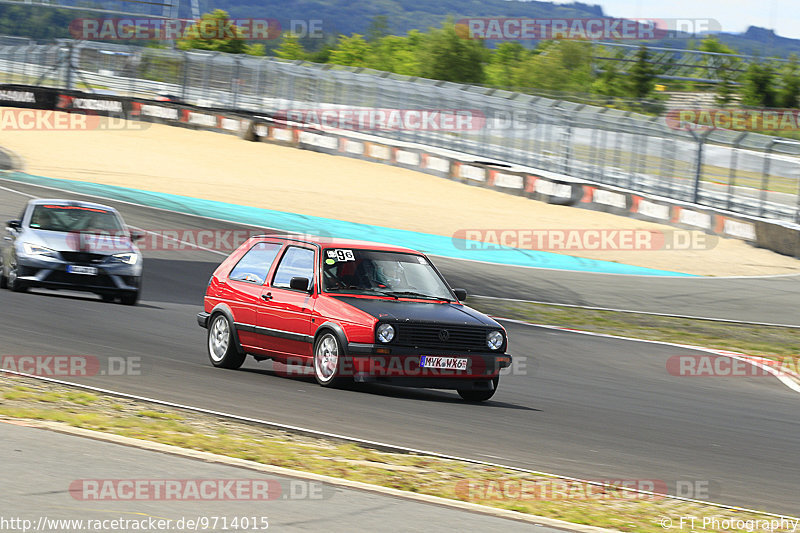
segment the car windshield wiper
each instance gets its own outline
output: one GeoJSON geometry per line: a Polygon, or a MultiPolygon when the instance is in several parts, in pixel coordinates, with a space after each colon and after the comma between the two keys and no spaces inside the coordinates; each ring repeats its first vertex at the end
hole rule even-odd
{"type": "Polygon", "coordinates": [[[448,298],[440,297],[433,296],[421,293],[410,291],[382,291],[382,294],[395,297],[397,298],[402,297],[418,298],[422,299],[437,300],[453,301],[448,298]]]}
{"type": "Polygon", "coordinates": [[[355,291],[372,293],[381,295],[385,292],[377,290],[352,286],[347,287],[327,287],[324,292],[333,292],[346,291],[350,292],[355,291]]]}

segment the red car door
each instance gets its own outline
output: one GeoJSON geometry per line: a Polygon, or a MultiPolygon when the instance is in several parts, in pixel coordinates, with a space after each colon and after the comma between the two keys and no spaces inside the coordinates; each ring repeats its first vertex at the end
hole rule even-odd
{"type": "Polygon", "coordinates": [[[274,242],[258,242],[251,247],[241,258],[231,270],[219,296],[230,307],[233,314],[240,342],[246,351],[257,352],[262,340],[255,327],[258,321],[258,316],[264,284],[271,266],[283,244],[274,242]]]}
{"type": "Polygon", "coordinates": [[[275,269],[269,284],[263,287],[258,312],[258,330],[262,337],[262,346],[278,359],[285,360],[291,357],[312,357],[312,314],[316,291],[314,271],[317,259],[316,248],[299,244],[291,244],[286,246],[275,269]],[[293,277],[301,277],[310,279],[309,290],[290,289],[290,282],[293,277]]]}

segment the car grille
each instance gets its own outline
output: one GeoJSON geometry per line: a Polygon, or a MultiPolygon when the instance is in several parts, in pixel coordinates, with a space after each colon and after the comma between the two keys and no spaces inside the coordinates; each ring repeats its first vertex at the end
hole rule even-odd
{"type": "Polygon", "coordinates": [[[397,344],[401,345],[455,349],[480,350],[487,350],[486,337],[488,329],[480,327],[435,325],[404,324],[397,324],[397,344]]]}
{"type": "Polygon", "coordinates": [[[58,252],[64,260],[71,263],[98,263],[104,261],[108,256],[103,254],[99,254],[87,252],[65,251],[58,252]]]}
{"type": "Polygon", "coordinates": [[[52,272],[42,281],[46,282],[61,283],[76,286],[106,287],[113,288],[116,286],[110,276],[101,273],[96,276],[92,276],[76,274],[72,274],[65,271],[56,270],[52,272]]]}

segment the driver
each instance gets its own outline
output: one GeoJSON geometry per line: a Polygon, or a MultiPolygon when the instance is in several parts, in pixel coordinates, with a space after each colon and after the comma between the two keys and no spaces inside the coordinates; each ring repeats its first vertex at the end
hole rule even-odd
{"type": "Polygon", "coordinates": [[[52,219],[51,215],[47,209],[41,209],[41,208],[34,211],[34,215],[32,218],[30,225],[31,227],[35,227],[46,230],[51,228],[52,224],[52,219]]]}
{"type": "Polygon", "coordinates": [[[379,284],[392,289],[403,288],[407,287],[407,285],[405,274],[405,270],[400,262],[393,262],[375,266],[375,278],[379,284]]]}

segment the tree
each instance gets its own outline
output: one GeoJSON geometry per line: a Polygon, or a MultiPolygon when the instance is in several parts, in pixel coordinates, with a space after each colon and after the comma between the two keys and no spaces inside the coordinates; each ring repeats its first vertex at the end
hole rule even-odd
{"type": "Polygon", "coordinates": [[[616,97],[623,97],[626,93],[625,82],[618,70],[617,63],[609,61],[604,65],[604,69],[600,76],[592,83],[592,92],[605,96],[616,97]]]}
{"type": "Polygon", "coordinates": [[[188,28],[185,33],[187,37],[177,42],[178,48],[183,50],[196,49],[220,52],[239,54],[246,52],[246,42],[242,39],[240,30],[234,25],[226,11],[218,9],[210,13],[203,14],[199,22],[188,28]]]}
{"type": "Polygon", "coordinates": [[[307,53],[300,43],[297,35],[290,32],[286,32],[282,36],[280,44],[274,53],[277,57],[288,60],[301,60],[306,59],[307,53]]]}
{"type": "Polygon", "coordinates": [[[777,99],[777,95],[775,87],[775,73],[771,64],[766,62],[760,62],[754,61],[749,66],[744,76],[743,101],[745,105],[771,108],[776,106],[777,99]]]}
{"type": "Polygon", "coordinates": [[[366,64],[371,68],[411,76],[420,76],[419,45],[418,32],[412,31],[407,37],[393,36],[386,36],[371,44],[366,64]]]}
{"type": "Polygon", "coordinates": [[[527,54],[525,49],[519,42],[502,42],[491,54],[490,61],[486,68],[486,75],[488,83],[494,86],[507,87],[514,87],[517,76],[517,71],[519,66],[523,61],[527,54]]]}
{"type": "MultiPolygon", "coordinates": [[[[716,102],[724,106],[732,102],[736,93],[734,82],[736,81],[736,72],[741,62],[738,58],[727,56],[709,56],[705,63],[711,67],[711,71],[718,81],[715,89],[716,93],[716,102]]],[[[736,54],[736,51],[720,41],[715,37],[707,37],[700,44],[699,50],[716,54],[736,54]]]]}
{"type": "Polygon", "coordinates": [[[372,20],[366,32],[366,41],[372,43],[378,41],[389,34],[388,16],[384,15],[376,15],[372,20]]]}
{"type": "Polygon", "coordinates": [[[367,67],[367,58],[369,51],[369,45],[360,34],[354,34],[349,37],[341,35],[336,47],[331,51],[329,61],[331,63],[349,66],[360,67],[367,67]]]}
{"type": "Polygon", "coordinates": [[[593,80],[591,44],[586,42],[565,40],[540,43],[536,50],[526,58],[517,70],[518,74],[515,81],[519,87],[544,89],[549,91],[562,92],[588,92],[593,80]]]}
{"type": "Polygon", "coordinates": [[[656,78],[653,66],[649,61],[650,55],[646,46],[642,45],[637,51],[635,55],[635,62],[630,71],[629,78],[628,89],[631,96],[641,99],[647,98],[651,94],[655,87],[655,82],[656,78]]]}
{"type": "Polygon", "coordinates": [[[800,107],[800,65],[798,65],[798,58],[795,54],[791,54],[789,63],[782,72],[781,81],[781,87],[778,93],[778,106],[788,108],[796,108],[800,107]]]}
{"type": "Polygon", "coordinates": [[[460,83],[470,83],[479,84],[484,82],[485,78],[484,65],[489,55],[481,40],[465,38],[457,34],[453,19],[447,19],[439,29],[432,29],[424,38],[420,57],[421,71],[422,76],[429,78],[460,83]]]}

